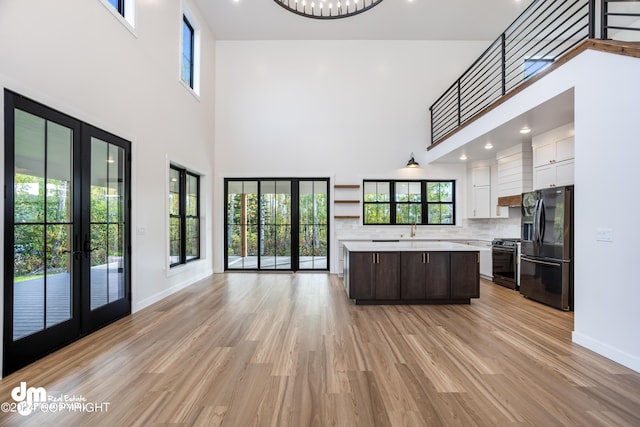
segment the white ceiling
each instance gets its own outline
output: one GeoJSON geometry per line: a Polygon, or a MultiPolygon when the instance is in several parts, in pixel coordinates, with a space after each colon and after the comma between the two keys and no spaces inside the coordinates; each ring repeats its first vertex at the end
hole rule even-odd
{"type": "MultiPolygon", "coordinates": [[[[332,20],[321,20],[302,17],[287,11],[271,0],[194,0],[214,34],[217,40],[484,40],[493,41],[530,5],[531,0],[385,0],[367,12],[351,17],[332,20]]],[[[573,91],[568,91],[511,121],[434,161],[439,162],[460,162],[459,157],[463,152],[468,158],[467,162],[495,158],[496,152],[504,149],[573,120],[573,91]],[[525,125],[534,131],[525,137],[518,132],[525,125]],[[484,146],[490,140],[495,147],[491,150],[485,150],[484,146]]],[[[313,0],[329,3],[338,0],[313,0]]]]}
{"type": "Polygon", "coordinates": [[[460,157],[464,153],[467,157],[466,162],[485,160],[495,160],[497,152],[515,145],[521,142],[530,142],[532,137],[574,121],[574,90],[570,89],[543,103],[523,114],[479,137],[433,161],[433,163],[450,163],[461,162],[460,157]],[[524,135],[519,131],[525,127],[531,129],[531,133],[524,135]],[[493,145],[492,149],[484,149],[487,141],[493,145]]]}
{"type": "MultiPolygon", "coordinates": [[[[531,1],[524,0],[386,0],[365,13],[343,19],[321,20],[301,17],[284,9],[271,0],[194,0],[204,15],[217,40],[494,40],[514,21],[531,1]]],[[[337,0],[313,0],[329,3],[337,0]]]]}

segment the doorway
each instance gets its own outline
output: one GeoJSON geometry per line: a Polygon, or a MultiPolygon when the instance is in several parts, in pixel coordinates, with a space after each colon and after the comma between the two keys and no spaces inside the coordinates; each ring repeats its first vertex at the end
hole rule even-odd
{"type": "Polygon", "coordinates": [[[4,375],[11,373],[50,352],[130,313],[130,142],[113,135],[5,89],[5,214],[4,375]]]}
{"type": "Polygon", "coordinates": [[[225,179],[225,210],[226,214],[225,235],[225,270],[277,270],[288,271],[311,270],[328,270],[329,236],[329,178],[278,178],[274,179],[225,179]]]}

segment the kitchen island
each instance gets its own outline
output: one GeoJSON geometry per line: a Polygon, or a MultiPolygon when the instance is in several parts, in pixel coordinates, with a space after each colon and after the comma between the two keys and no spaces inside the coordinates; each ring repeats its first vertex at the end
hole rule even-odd
{"type": "Polygon", "coordinates": [[[479,251],[471,249],[468,245],[446,242],[427,242],[397,241],[393,242],[344,242],[344,284],[347,296],[357,304],[469,304],[472,298],[479,298],[479,251]]]}

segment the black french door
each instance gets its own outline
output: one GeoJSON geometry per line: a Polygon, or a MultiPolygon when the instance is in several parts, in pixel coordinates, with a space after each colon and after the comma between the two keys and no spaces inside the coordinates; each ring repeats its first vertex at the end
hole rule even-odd
{"type": "Polygon", "coordinates": [[[312,270],[325,271],[329,269],[329,178],[284,178],[248,179],[228,178],[225,181],[225,270],[246,270],[289,271],[312,270]]]}
{"type": "Polygon", "coordinates": [[[119,138],[5,89],[5,173],[4,350],[3,371],[5,375],[88,333],[130,313],[130,142],[119,138]]]}

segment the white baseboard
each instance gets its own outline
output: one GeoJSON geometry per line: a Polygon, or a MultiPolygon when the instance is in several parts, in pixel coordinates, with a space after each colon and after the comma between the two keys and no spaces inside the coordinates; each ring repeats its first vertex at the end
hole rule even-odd
{"type": "Polygon", "coordinates": [[[179,283],[167,289],[149,297],[141,301],[132,304],[132,313],[139,311],[171,295],[213,274],[213,270],[209,270],[196,277],[191,277],[189,280],[179,283]]]}
{"type": "Polygon", "coordinates": [[[618,363],[628,368],[640,373],[640,357],[638,357],[620,350],[609,345],[574,331],[572,334],[572,341],[577,344],[582,346],[618,363]]]}

